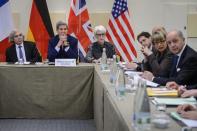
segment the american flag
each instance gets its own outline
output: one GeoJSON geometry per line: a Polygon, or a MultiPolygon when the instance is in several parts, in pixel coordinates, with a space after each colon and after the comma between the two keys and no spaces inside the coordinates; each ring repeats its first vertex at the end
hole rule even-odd
{"type": "Polygon", "coordinates": [[[94,42],[94,36],[93,31],[91,27],[91,22],[90,24],[89,16],[85,0],[72,0],[71,3],[70,13],[69,16],[68,20],[68,24],[69,30],[68,28],[68,33],[75,37],[79,40],[78,47],[83,55],[84,56],[86,56],[86,53],[88,49],[90,43],[94,42]]]}
{"type": "Polygon", "coordinates": [[[127,0],[115,0],[110,17],[108,24],[107,31],[107,36],[108,40],[113,42],[122,59],[126,62],[128,62],[134,60],[137,56],[136,48],[133,29],[132,28],[129,22],[130,18],[128,9],[127,4],[127,0]]]}

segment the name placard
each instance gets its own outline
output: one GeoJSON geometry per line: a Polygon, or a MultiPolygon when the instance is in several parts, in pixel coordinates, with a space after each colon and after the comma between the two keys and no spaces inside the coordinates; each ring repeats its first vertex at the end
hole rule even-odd
{"type": "Polygon", "coordinates": [[[76,59],[55,59],[55,66],[67,67],[71,67],[76,66],[76,59]]]}

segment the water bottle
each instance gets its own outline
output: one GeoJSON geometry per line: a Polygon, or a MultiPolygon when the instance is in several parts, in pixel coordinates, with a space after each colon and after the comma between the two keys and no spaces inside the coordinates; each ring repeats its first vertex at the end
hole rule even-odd
{"type": "Polygon", "coordinates": [[[115,86],[116,79],[117,75],[116,77],[117,73],[117,66],[116,59],[116,55],[113,55],[113,60],[110,66],[110,84],[111,82],[112,86],[115,86]]]}
{"type": "Polygon", "coordinates": [[[125,79],[124,72],[123,68],[120,67],[118,71],[116,83],[115,88],[116,97],[117,96],[119,100],[123,100],[125,95],[125,79]]]}
{"type": "Polygon", "coordinates": [[[107,65],[107,60],[106,49],[104,47],[103,50],[101,60],[101,70],[107,70],[108,66],[107,65]]]}
{"type": "Polygon", "coordinates": [[[134,131],[149,131],[151,130],[150,117],[151,119],[150,110],[149,99],[147,95],[146,88],[146,81],[143,79],[139,78],[138,83],[138,87],[134,98],[133,105],[134,103],[133,110],[133,121],[132,121],[134,129],[136,130],[134,131]]]}

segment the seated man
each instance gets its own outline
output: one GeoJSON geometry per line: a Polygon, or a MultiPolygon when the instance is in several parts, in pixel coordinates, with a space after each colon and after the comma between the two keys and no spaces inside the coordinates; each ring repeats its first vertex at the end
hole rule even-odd
{"type": "MultiPolygon", "coordinates": [[[[150,33],[146,32],[141,32],[137,37],[137,39],[141,45],[142,46],[141,51],[143,54],[144,56],[146,55],[142,52],[145,52],[143,51],[146,50],[146,52],[150,52],[154,54],[155,54],[155,50],[152,45],[151,37],[150,33]]],[[[132,69],[139,71],[148,70],[149,66],[150,67],[146,58],[146,56],[145,59],[141,62],[143,63],[136,63],[130,62],[132,63],[127,63],[126,66],[127,68],[132,69]]]]}
{"type": "Polygon", "coordinates": [[[49,62],[54,62],[56,58],[60,59],[63,58],[67,58],[78,59],[78,40],[71,36],[67,34],[68,28],[67,24],[65,22],[59,21],[56,25],[56,29],[58,34],[49,41],[48,50],[48,56],[49,62]]]}
{"type": "Polygon", "coordinates": [[[155,34],[155,32],[161,32],[165,34],[166,35],[167,34],[166,29],[162,26],[154,26],[152,30],[152,34],[155,34]]]}
{"type": "Polygon", "coordinates": [[[9,36],[9,40],[12,44],[11,46],[7,48],[6,53],[6,62],[12,62],[10,63],[19,62],[17,61],[22,60],[24,62],[41,62],[42,60],[42,59],[36,47],[36,44],[32,42],[26,41],[24,41],[24,35],[20,32],[16,30],[15,30],[11,32],[9,36]]]}
{"type": "Polygon", "coordinates": [[[96,26],[94,30],[95,37],[97,41],[91,44],[89,48],[88,52],[85,58],[85,61],[90,63],[91,62],[96,62],[100,60],[98,59],[100,59],[102,55],[103,49],[104,47],[106,50],[107,59],[108,58],[113,58],[113,54],[114,55],[116,54],[114,46],[110,43],[106,41],[105,40],[106,34],[106,30],[104,26],[100,25],[98,26],[96,26]]]}
{"type": "Polygon", "coordinates": [[[177,111],[180,115],[182,117],[188,119],[197,120],[197,108],[195,106],[187,104],[183,104],[185,105],[181,105],[177,107],[177,111]]]}
{"type": "Polygon", "coordinates": [[[144,72],[142,76],[143,77],[146,79],[147,79],[162,85],[166,85],[167,82],[174,81],[178,84],[183,85],[185,84],[189,86],[197,83],[197,79],[195,77],[197,73],[197,52],[195,51],[187,45],[185,44],[185,40],[181,31],[173,30],[167,34],[167,43],[170,50],[173,54],[172,68],[171,69],[169,77],[154,77],[152,73],[147,71],[144,72]]]}

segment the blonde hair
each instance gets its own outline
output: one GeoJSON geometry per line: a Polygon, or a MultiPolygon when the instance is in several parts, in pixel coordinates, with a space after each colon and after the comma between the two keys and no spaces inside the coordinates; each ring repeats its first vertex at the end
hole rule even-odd
{"type": "Polygon", "coordinates": [[[159,31],[157,32],[153,32],[155,33],[151,35],[153,36],[151,37],[153,45],[154,44],[158,42],[165,41],[166,41],[166,34],[162,33],[164,32],[159,31]]]}

